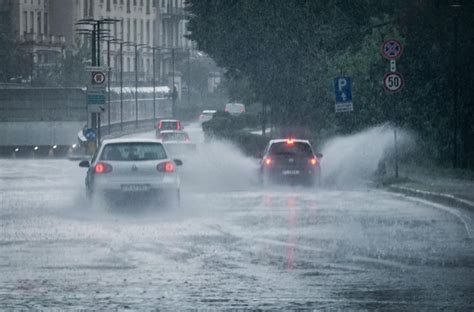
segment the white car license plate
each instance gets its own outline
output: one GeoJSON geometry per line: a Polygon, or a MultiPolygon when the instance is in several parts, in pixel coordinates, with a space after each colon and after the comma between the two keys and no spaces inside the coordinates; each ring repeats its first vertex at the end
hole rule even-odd
{"type": "Polygon", "coordinates": [[[299,175],[300,173],[300,171],[298,170],[283,170],[282,173],[284,175],[299,175]]]}
{"type": "Polygon", "coordinates": [[[127,184],[125,185],[121,185],[121,187],[122,191],[133,192],[148,191],[150,187],[149,185],[145,184],[127,184]]]}

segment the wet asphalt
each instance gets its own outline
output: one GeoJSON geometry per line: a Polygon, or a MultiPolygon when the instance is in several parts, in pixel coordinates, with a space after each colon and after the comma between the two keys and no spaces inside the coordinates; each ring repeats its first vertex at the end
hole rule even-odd
{"type": "Polygon", "coordinates": [[[286,310],[290,309],[343,310],[474,310],[474,249],[472,216],[467,212],[370,188],[362,184],[340,187],[328,186],[312,189],[287,186],[268,188],[259,187],[255,176],[256,160],[245,158],[226,142],[200,147],[198,154],[187,157],[182,168],[182,204],[180,208],[152,207],[145,209],[132,202],[120,208],[98,205],[90,208],[84,200],[84,170],[72,161],[61,159],[0,159],[0,310],[41,309],[130,309],[134,310],[251,309],[286,310]]]}

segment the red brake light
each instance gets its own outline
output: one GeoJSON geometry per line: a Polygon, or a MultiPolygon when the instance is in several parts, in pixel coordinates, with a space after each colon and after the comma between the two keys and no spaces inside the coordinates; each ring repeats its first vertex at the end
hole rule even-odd
{"type": "Polygon", "coordinates": [[[316,157],[311,157],[309,161],[311,165],[315,166],[316,165],[318,161],[316,157]]]}
{"type": "Polygon", "coordinates": [[[287,144],[289,145],[293,145],[294,144],[294,140],[290,138],[288,139],[287,140],[287,144]]]}
{"type": "Polygon", "coordinates": [[[174,172],[174,167],[173,163],[168,161],[168,162],[161,163],[157,166],[157,170],[163,172],[167,172],[169,173],[174,172]]]}
{"type": "Polygon", "coordinates": [[[112,166],[106,163],[99,162],[101,163],[97,163],[94,167],[94,173],[96,174],[100,174],[107,173],[112,171],[112,166]]]}
{"type": "Polygon", "coordinates": [[[266,157],[264,160],[265,165],[269,166],[270,165],[272,164],[272,160],[271,157],[266,157]]]}

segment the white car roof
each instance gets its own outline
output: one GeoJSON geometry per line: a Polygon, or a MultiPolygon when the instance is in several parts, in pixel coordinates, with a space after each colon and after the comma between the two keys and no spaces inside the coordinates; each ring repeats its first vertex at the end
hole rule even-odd
{"type": "Polygon", "coordinates": [[[203,110],[202,113],[205,114],[213,114],[217,112],[216,110],[203,110]]]}
{"type": "Polygon", "coordinates": [[[179,120],[175,119],[161,119],[160,122],[179,122],[179,120]]]}

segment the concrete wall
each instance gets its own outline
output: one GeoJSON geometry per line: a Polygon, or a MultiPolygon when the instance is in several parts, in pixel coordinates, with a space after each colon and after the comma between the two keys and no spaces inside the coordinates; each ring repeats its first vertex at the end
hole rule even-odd
{"type": "Polygon", "coordinates": [[[77,133],[87,122],[87,116],[86,97],[85,92],[78,88],[12,88],[10,89],[0,89],[0,146],[17,145],[67,145],[74,144],[77,140],[77,133]]]}
{"type": "Polygon", "coordinates": [[[71,145],[77,142],[77,132],[82,129],[85,123],[80,121],[30,121],[28,122],[0,122],[0,146],[12,146],[17,145],[26,146],[24,145],[32,146],[39,145],[37,146],[71,145]]]}
{"type": "Polygon", "coordinates": [[[0,89],[0,122],[14,121],[87,121],[86,93],[79,88],[18,88],[16,89],[0,89]]]}

